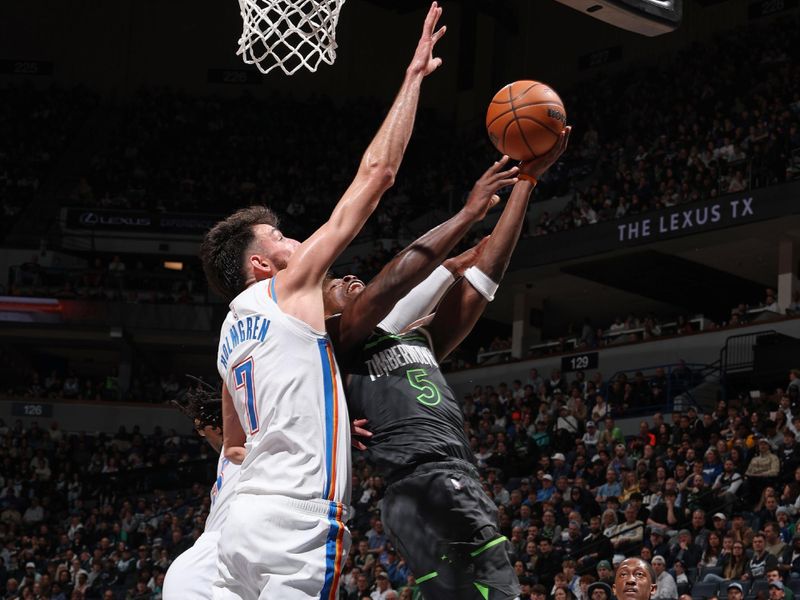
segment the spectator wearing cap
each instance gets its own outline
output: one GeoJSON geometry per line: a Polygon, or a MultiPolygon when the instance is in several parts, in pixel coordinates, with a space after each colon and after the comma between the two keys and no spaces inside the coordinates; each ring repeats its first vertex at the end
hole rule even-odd
{"type": "Polygon", "coordinates": [[[743,586],[738,582],[734,581],[727,584],[727,596],[728,600],[743,600],[744,595],[743,592],[743,586]]]}
{"type": "Polygon", "coordinates": [[[683,529],[678,532],[677,543],[671,548],[670,555],[668,559],[670,567],[677,560],[681,560],[684,565],[695,566],[699,563],[702,553],[701,548],[693,542],[691,532],[687,529],[683,529]]]}
{"type": "Polygon", "coordinates": [[[595,454],[600,438],[600,433],[597,428],[595,420],[590,420],[586,422],[586,430],[581,439],[591,457],[595,454]]]}
{"type": "Polygon", "coordinates": [[[784,584],[780,580],[776,580],[769,583],[768,592],[768,596],[769,600],[784,600],[785,596],[785,589],[784,584]]]}
{"type": "Polygon", "coordinates": [[[587,592],[587,596],[586,600],[612,600],[613,598],[610,585],[603,581],[596,581],[588,585],[587,592]]]}
{"type": "Polygon", "coordinates": [[[569,478],[570,470],[566,463],[566,458],[564,454],[558,451],[551,456],[552,464],[550,472],[554,479],[557,480],[561,477],[569,478]]]}
{"type": "Polygon", "coordinates": [[[393,589],[389,577],[385,571],[379,571],[376,576],[375,581],[375,590],[370,595],[371,600],[392,600],[389,594],[393,589]]]}
{"type": "Polygon", "coordinates": [[[597,492],[595,498],[600,505],[603,506],[609,497],[617,497],[621,495],[622,491],[622,487],[617,478],[617,471],[610,467],[606,471],[606,482],[597,488],[597,492]]]}
{"type": "Polygon", "coordinates": [[[614,581],[614,571],[612,567],[612,563],[608,560],[602,560],[598,562],[596,569],[598,576],[598,581],[605,583],[610,586],[612,586],[614,581]]]}
{"type": "Polygon", "coordinates": [[[669,556],[669,546],[665,530],[659,526],[654,526],[650,528],[649,538],[645,543],[651,550],[654,557],[657,556],[669,556]]]}
{"type": "Polygon", "coordinates": [[[655,555],[652,560],[651,563],[656,575],[655,582],[657,586],[655,594],[651,596],[651,600],[677,600],[678,596],[678,591],[676,582],[673,576],[667,570],[665,558],[661,555],[655,555]]]}
{"type": "Polygon", "coordinates": [[[767,572],[777,566],[778,562],[776,557],[768,552],[765,547],[765,538],[762,533],[758,533],[753,536],[752,544],[753,554],[746,563],[745,570],[741,577],[744,580],[752,581],[761,579],[765,580],[767,572]]]}
{"type": "MultiPolygon", "coordinates": [[[[783,582],[782,576],[779,567],[777,567],[768,571],[766,578],[770,586],[775,581],[783,582]]],[[[794,600],[794,595],[792,591],[789,587],[785,587],[784,594],[785,600],[794,600]]]]}
{"type": "Polygon", "coordinates": [[[542,477],[541,482],[541,488],[537,492],[536,498],[538,502],[544,502],[550,500],[555,490],[553,483],[553,476],[546,472],[542,477]]]}
{"type": "Polygon", "coordinates": [[[728,533],[727,521],[727,517],[724,513],[720,512],[716,512],[712,517],[712,521],[713,525],[711,531],[716,533],[720,537],[721,541],[728,533]]]}

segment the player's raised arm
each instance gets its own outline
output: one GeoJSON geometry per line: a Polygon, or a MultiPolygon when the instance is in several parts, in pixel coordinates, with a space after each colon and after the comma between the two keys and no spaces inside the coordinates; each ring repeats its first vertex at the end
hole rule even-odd
{"type": "Polygon", "coordinates": [[[496,162],[477,180],[463,208],[447,221],[429,231],[413,242],[388,263],[361,293],[345,306],[339,319],[328,326],[334,338],[337,352],[340,357],[345,356],[362,342],[391,310],[402,299],[435,269],[469,230],[473,224],[483,219],[490,208],[499,202],[497,191],[516,182],[517,166],[504,170],[509,158],[505,156],[496,162]]]}
{"type": "Polygon", "coordinates": [[[318,289],[326,273],[334,261],[359,232],[376,207],[381,196],[393,183],[412,132],[419,98],[421,84],[424,78],[439,67],[442,59],[433,57],[434,46],[445,33],[445,27],[435,28],[443,10],[434,1],[427,15],[416,51],[408,68],[401,88],[381,127],[364,154],[355,178],[334,209],[329,220],[296,249],[287,267],[287,271],[278,280],[279,292],[283,291],[284,297],[311,288],[318,289]]]}
{"type": "Polygon", "coordinates": [[[534,183],[530,179],[536,180],[559,158],[566,148],[571,128],[567,127],[552,150],[542,157],[520,165],[520,180],[515,186],[505,208],[476,264],[465,272],[465,276],[447,293],[429,327],[437,357],[440,361],[448,356],[472,329],[488,303],[493,297],[499,283],[504,275],[520,235],[534,183]]]}

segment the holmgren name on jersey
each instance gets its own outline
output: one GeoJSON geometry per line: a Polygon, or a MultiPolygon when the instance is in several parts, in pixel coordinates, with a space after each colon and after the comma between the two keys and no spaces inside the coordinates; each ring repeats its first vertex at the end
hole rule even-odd
{"type": "Polygon", "coordinates": [[[428,347],[415,345],[401,344],[376,352],[364,362],[372,382],[396,369],[411,364],[421,364],[439,368],[438,364],[432,352],[428,347]]]}
{"type": "Polygon", "coordinates": [[[264,343],[270,323],[270,321],[260,315],[254,315],[238,320],[232,325],[227,333],[220,343],[219,360],[224,369],[227,370],[228,364],[228,360],[234,348],[242,342],[250,340],[257,340],[264,343]]]}

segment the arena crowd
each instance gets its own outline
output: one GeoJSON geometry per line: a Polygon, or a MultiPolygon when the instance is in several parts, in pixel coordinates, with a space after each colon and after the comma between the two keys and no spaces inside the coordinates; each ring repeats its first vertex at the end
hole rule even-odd
{"type": "MultiPolygon", "coordinates": [[[[615,422],[621,407],[614,399],[614,383],[579,372],[571,382],[555,370],[547,378],[532,370],[527,381],[478,386],[463,401],[467,430],[484,486],[498,507],[498,520],[523,588],[523,599],[589,600],[588,585],[598,581],[611,582],[615,566],[624,556],[641,556],[652,562],[659,579],[658,599],[726,597],[728,581],[740,582],[747,598],[792,598],[790,591],[800,591],[800,495],[800,371],[791,372],[787,386],[718,403],[712,411],[701,414],[696,407],[642,420],[637,435],[624,436],[615,422]]],[[[204,442],[157,429],[152,435],[121,429],[114,435],[62,432],[57,423],[24,425],[0,423],[0,597],[4,600],[158,599],[166,568],[199,537],[210,505],[208,493],[217,458],[204,442]]],[[[413,576],[387,538],[379,514],[386,482],[355,452],[353,543],[342,581],[341,597],[348,600],[420,598],[413,576]]],[[[633,382],[641,396],[658,407],[666,382],[657,378],[633,382]]]]}

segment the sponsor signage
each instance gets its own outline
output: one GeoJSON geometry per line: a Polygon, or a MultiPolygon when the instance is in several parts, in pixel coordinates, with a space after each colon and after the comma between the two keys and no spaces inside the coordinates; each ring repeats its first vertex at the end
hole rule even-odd
{"type": "Polygon", "coordinates": [[[192,235],[205,233],[219,220],[220,216],[212,215],[173,213],[149,213],[145,212],[97,209],[67,208],[64,228],[71,229],[102,231],[125,231],[134,233],[161,232],[192,235]]]}
{"type": "Polygon", "coordinates": [[[767,220],[800,213],[800,180],[761,189],[723,196],[702,202],[683,204],[622,219],[615,219],[563,232],[529,238],[521,240],[513,262],[513,268],[524,268],[578,258],[635,246],[767,220]]]}

